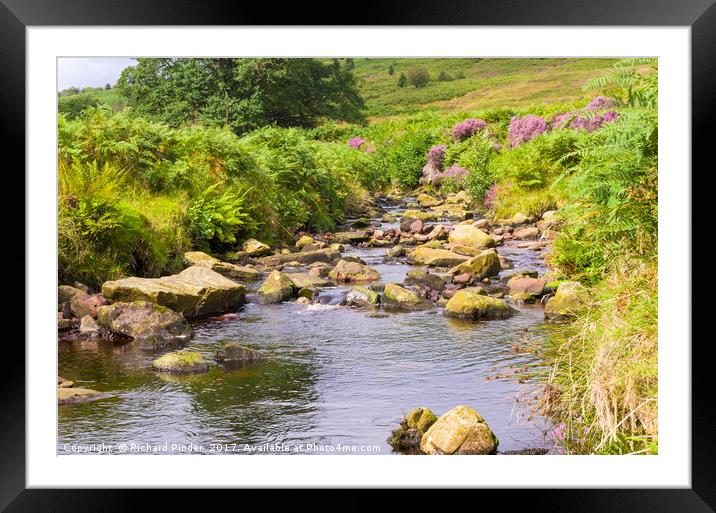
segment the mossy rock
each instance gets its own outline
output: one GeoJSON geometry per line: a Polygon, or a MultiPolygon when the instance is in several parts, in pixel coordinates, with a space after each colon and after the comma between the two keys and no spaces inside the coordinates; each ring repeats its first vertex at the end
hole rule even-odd
{"type": "Polygon", "coordinates": [[[266,244],[262,242],[252,238],[244,242],[243,246],[243,250],[251,257],[258,257],[268,255],[272,252],[271,248],[266,244]]]}
{"type": "Polygon", "coordinates": [[[380,279],[380,274],[373,268],[355,261],[349,261],[345,259],[341,259],[331,271],[328,275],[330,279],[340,282],[351,282],[372,281],[380,279]]]}
{"type": "Polygon", "coordinates": [[[305,246],[309,246],[313,244],[315,244],[316,241],[312,237],[305,235],[301,237],[300,237],[298,241],[296,242],[295,247],[299,249],[303,249],[305,246]]]}
{"type": "Polygon", "coordinates": [[[102,293],[111,303],[120,302],[147,301],[170,308],[187,318],[202,317],[227,312],[245,303],[245,287],[210,269],[200,266],[192,266],[175,275],[158,278],[142,278],[132,277],[103,283],[102,293]]]}
{"type": "Polygon", "coordinates": [[[349,291],[346,297],[346,304],[350,306],[373,306],[380,303],[380,297],[378,293],[367,287],[361,286],[356,286],[349,291]]]}
{"type": "Polygon", "coordinates": [[[479,254],[461,263],[450,269],[449,273],[453,275],[458,275],[466,273],[471,274],[475,280],[481,280],[485,278],[498,275],[501,270],[500,260],[496,251],[492,249],[488,250],[484,250],[479,254]]]}
{"type": "Polygon", "coordinates": [[[296,290],[296,286],[289,276],[278,271],[273,271],[266,279],[257,291],[257,299],[260,304],[266,304],[279,303],[292,299],[296,290]]]}
{"type": "Polygon", "coordinates": [[[182,315],[166,307],[145,301],[137,301],[133,302],[120,302],[98,308],[97,324],[115,334],[132,338],[144,346],[157,347],[186,343],[192,336],[192,328],[182,315]]]}
{"type": "Polygon", "coordinates": [[[410,412],[406,418],[406,423],[409,428],[416,428],[421,434],[427,431],[437,419],[437,417],[428,407],[417,407],[410,412]]]}
{"type": "Polygon", "coordinates": [[[445,281],[439,276],[435,274],[431,274],[423,269],[411,269],[406,274],[405,283],[416,285],[420,285],[437,291],[442,291],[446,285],[445,281]]]}
{"type": "Polygon", "coordinates": [[[394,283],[389,283],[385,285],[384,294],[386,304],[395,308],[411,310],[418,310],[432,308],[433,306],[431,302],[423,298],[422,298],[412,291],[394,283]]]}
{"type": "Polygon", "coordinates": [[[287,275],[293,283],[296,288],[308,288],[327,287],[334,285],[331,281],[323,277],[308,273],[291,273],[287,275]]]}
{"type": "Polygon", "coordinates": [[[471,247],[480,249],[496,247],[495,241],[491,236],[472,225],[456,225],[448,235],[448,241],[458,245],[471,247]]]}
{"type": "Polygon", "coordinates": [[[424,265],[442,267],[452,267],[468,261],[468,257],[443,249],[435,249],[424,246],[420,246],[407,255],[407,261],[412,264],[417,265],[424,265]]]}
{"type": "Polygon", "coordinates": [[[407,218],[415,220],[436,220],[438,216],[435,212],[426,212],[419,210],[411,209],[413,210],[407,210],[402,213],[402,218],[407,218]]]}
{"type": "Polygon", "coordinates": [[[507,305],[503,300],[491,297],[485,295],[484,289],[478,288],[467,288],[458,291],[449,299],[444,308],[444,315],[450,317],[478,320],[503,319],[510,317],[514,314],[514,310],[507,305]]]}
{"type": "Polygon", "coordinates": [[[273,255],[257,259],[257,262],[262,265],[273,267],[285,264],[289,262],[296,261],[302,264],[307,265],[317,262],[331,263],[335,259],[340,257],[340,252],[334,244],[327,248],[310,251],[304,251],[293,253],[273,255]]]}
{"type": "Polygon", "coordinates": [[[223,262],[205,253],[197,251],[183,253],[183,260],[184,264],[190,266],[201,266],[212,270],[232,280],[243,280],[254,281],[261,278],[262,273],[253,268],[234,264],[227,262],[223,262]]]}
{"type": "Polygon", "coordinates": [[[156,359],[152,363],[152,368],[157,371],[178,374],[200,373],[208,371],[208,366],[202,354],[196,351],[188,350],[179,350],[164,355],[156,359]]]}
{"type": "Polygon", "coordinates": [[[345,244],[349,244],[354,245],[369,240],[370,236],[367,231],[363,230],[357,231],[350,231],[338,232],[334,233],[331,239],[334,243],[345,244]]]}
{"type": "Polygon", "coordinates": [[[473,409],[463,405],[459,405],[447,412],[436,420],[421,438],[420,449],[425,454],[490,454],[494,453],[499,443],[497,438],[479,413],[473,409]]]}
{"type": "Polygon", "coordinates": [[[442,203],[442,201],[426,193],[421,193],[416,198],[419,205],[426,208],[431,207],[438,205],[442,203]]]}
{"type": "Polygon", "coordinates": [[[298,290],[297,297],[300,298],[304,298],[312,300],[318,296],[319,292],[317,288],[309,287],[303,287],[298,290]]]}
{"type": "Polygon", "coordinates": [[[58,405],[66,405],[83,403],[113,397],[113,394],[105,392],[100,392],[90,389],[80,388],[58,387],[58,405]]]}

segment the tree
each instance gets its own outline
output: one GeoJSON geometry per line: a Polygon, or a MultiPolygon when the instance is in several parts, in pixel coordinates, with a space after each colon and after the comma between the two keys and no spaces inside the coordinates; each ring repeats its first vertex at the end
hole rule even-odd
{"type": "Polygon", "coordinates": [[[399,88],[404,88],[407,84],[407,78],[404,73],[401,72],[397,84],[399,88]]]}
{"type": "Polygon", "coordinates": [[[430,79],[430,75],[428,70],[423,66],[417,65],[419,66],[414,66],[407,70],[407,79],[410,84],[418,88],[426,86],[430,79]]]}
{"type": "Polygon", "coordinates": [[[391,64],[388,69],[388,74],[392,76],[394,73],[395,72],[394,65],[391,64]]]}
{"type": "Polygon", "coordinates": [[[111,89],[111,85],[108,83],[106,84],[105,84],[104,88],[105,90],[109,90],[111,89]]]}
{"type": "Polygon", "coordinates": [[[448,81],[452,80],[452,78],[449,74],[444,71],[441,71],[438,76],[438,81],[448,81]]]}
{"type": "Polygon", "coordinates": [[[207,125],[228,126],[238,134],[263,126],[274,124],[282,126],[316,126],[322,117],[362,123],[364,103],[358,92],[356,80],[352,72],[335,59],[327,63],[314,59],[252,58],[241,59],[225,58],[140,58],[137,65],[124,69],[117,85],[121,93],[128,98],[128,104],[138,112],[161,120],[173,126],[188,122],[201,122],[207,125]]]}

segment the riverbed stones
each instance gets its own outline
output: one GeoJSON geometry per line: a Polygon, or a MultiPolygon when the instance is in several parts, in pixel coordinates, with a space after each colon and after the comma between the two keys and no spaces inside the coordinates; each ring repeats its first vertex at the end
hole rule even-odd
{"type": "Polygon", "coordinates": [[[192,266],[177,274],[160,278],[140,278],[134,277],[105,282],[102,287],[102,294],[112,303],[118,302],[149,301],[169,308],[189,318],[202,317],[227,312],[245,303],[245,287],[208,268],[197,266],[192,266]]]}
{"type": "Polygon", "coordinates": [[[514,310],[507,305],[503,300],[487,296],[483,288],[466,288],[455,292],[446,304],[443,312],[445,316],[473,320],[505,319],[513,315],[514,310]]]}
{"type": "Polygon", "coordinates": [[[233,342],[228,342],[223,344],[216,354],[216,361],[225,367],[233,369],[262,362],[263,360],[260,354],[256,351],[233,342]]]}
{"type": "Polygon", "coordinates": [[[388,249],[386,253],[388,257],[392,258],[396,258],[400,257],[405,256],[406,252],[405,248],[402,244],[398,244],[392,247],[393,248],[388,249]]]}
{"type": "Polygon", "coordinates": [[[435,274],[431,274],[425,269],[412,269],[407,272],[406,275],[405,283],[423,286],[436,291],[442,291],[445,287],[445,281],[439,276],[435,274]]]}
{"type": "Polygon", "coordinates": [[[185,349],[168,353],[156,359],[152,363],[152,368],[160,372],[165,372],[175,374],[183,374],[202,373],[208,371],[208,365],[202,354],[196,351],[185,349]]]}
{"type": "Polygon", "coordinates": [[[380,301],[380,297],[378,293],[367,287],[361,286],[356,286],[351,289],[346,296],[346,304],[349,306],[356,306],[360,307],[377,305],[380,301]]]}
{"type": "Polygon", "coordinates": [[[334,284],[329,280],[319,276],[313,275],[309,273],[291,273],[287,275],[294,284],[295,288],[312,288],[332,286],[334,284]]]}
{"type": "Polygon", "coordinates": [[[328,276],[332,267],[331,265],[323,262],[316,262],[308,266],[308,274],[312,276],[324,278],[328,276]]]}
{"type": "Polygon", "coordinates": [[[525,240],[536,239],[539,235],[539,229],[535,227],[525,227],[517,229],[513,232],[513,238],[519,240],[525,240]]]}
{"type": "Polygon", "coordinates": [[[431,455],[438,454],[491,454],[495,452],[499,442],[497,438],[479,413],[473,409],[463,405],[459,405],[447,412],[437,419],[421,438],[420,448],[423,453],[431,455]]]}
{"type": "Polygon", "coordinates": [[[80,333],[86,334],[90,334],[97,333],[100,329],[100,327],[92,316],[86,315],[80,319],[80,324],[79,329],[80,333]]]}
{"type": "Polygon", "coordinates": [[[96,317],[98,308],[109,303],[106,298],[101,294],[95,294],[91,295],[83,293],[79,295],[74,296],[70,303],[71,310],[74,316],[80,319],[88,315],[92,317],[96,317]]]}
{"type": "MultiPolygon", "coordinates": [[[[518,274],[508,280],[507,285],[510,291],[510,295],[514,297],[519,294],[524,295],[528,295],[534,297],[538,297],[542,295],[547,281],[545,278],[537,278],[518,274]]],[[[519,297],[526,302],[528,300],[523,296],[519,297]]]]}
{"type": "Polygon", "coordinates": [[[372,281],[380,279],[380,275],[377,270],[369,266],[353,261],[341,259],[329,273],[329,278],[339,282],[349,282],[372,281]]]}
{"type": "Polygon", "coordinates": [[[426,193],[422,193],[417,196],[417,201],[421,207],[427,208],[435,206],[441,204],[441,200],[438,199],[426,193]]]}
{"type": "Polygon", "coordinates": [[[468,257],[443,249],[435,249],[423,246],[419,246],[407,255],[408,263],[416,265],[423,265],[443,267],[451,267],[462,263],[468,261],[468,257]]]}
{"type": "Polygon", "coordinates": [[[401,220],[401,229],[402,231],[403,222],[402,220],[406,218],[414,220],[420,220],[425,221],[432,220],[436,220],[438,216],[436,212],[427,212],[419,210],[407,210],[403,212],[403,216],[401,220]]]}
{"type": "Polygon", "coordinates": [[[359,230],[357,231],[350,231],[338,232],[334,233],[331,239],[334,243],[356,245],[362,242],[369,240],[370,236],[367,230],[359,230]]]}
{"type": "Polygon", "coordinates": [[[198,266],[207,268],[212,270],[223,276],[232,280],[244,280],[253,281],[261,278],[262,273],[251,267],[242,266],[222,261],[203,252],[197,251],[183,253],[183,260],[184,264],[190,266],[198,266]]]}
{"type": "Polygon", "coordinates": [[[253,257],[258,257],[268,255],[272,252],[271,248],[266,244],[253,238],[250,238],[244,242],[242,248],[248,256],[253,257]]]}
{"type": "Polygon", "coordinates": [[[429,301],[419,296],[414,292],[399,285],[394,283],[389,283],[385,285],[384,294],[385,301],[387,305],[396,308],[411,310],[418,310],[432,308],[432,303],[429,301]]]}
{"type": "Polygon", "coordinates": [[[457,265],[449,270],[449,274],[456,275],[467,273],[471,274],[478,281],[489,277],[498,275],[501,270],[500,261],[497,252],[493,249],[483,251],[477,255],[457,265]]]}
{"type": "Polygon", "coordinates": [[[105,392],[100,392],[95,390],[83,388],[58,387],[58,405],[66,405],[83,403],[113,397],[113,394],[105,392]]]}
{"type": "Polygon", "coordinates": [[[279,303],[290,300],[293,297],[297,287],[289,276],[278,271],[273,271],[266,279],[257,291],[257,299],[260,304],[270,304],[279,303]]]}
{"type": "Polygon", "coordinates": [[[120,302],[98,308],[97,324],[107,329],[113,333],[131,338],[146,346],[159,346],[184,343],[190,339],[192,334],[192,329],[182,315],[166,307],[145,301],[137,301],[133,302],[120,302]]]}
{"type": "Polygon", "coordinates": [[[448,241],[455,244],[463,246],[467,246],[480,249],[495,247],[495,241],[486,233],[472,225],[456,225],[449,234],[448,241]]]}
{"type": "Polygon", "coordinates": [[[58,305],[68,302],[71,302],[74,297],[78,296],[87,295],[87,292],[79,288],[67,285],[60,285],[58,288],[58,305]]]}
{"type": "Polygon", "coordinates": [[[545,318],[557,321],[567,320],[577,315],[586,305],[588,301],[588,291],[585,286],[578,282],[570,281],[566,281],[560,283],[554,296],[547,301],[544,312],[545,318]]]}
{"type": "Polygon", "coordinates": [[[295,244],[295,247],[299,249],[303,249],[305,246],[309,246],[315,244],[316,240],[311,237],[307,235],[303,235],[305,236],[301,236],[295,244]]]}
{"type": "Polygon", "coordinates": [[[326,248],[310,251],[303,251],[295,253],[273,255],[260,258],[256,262],[266,266],[273,267],[285,264],[292,261],[296,261],[306,265],[318,262],[330,263],[341,256],[339,249],[343,247],[339,245],[332,245],[326,248]]]}

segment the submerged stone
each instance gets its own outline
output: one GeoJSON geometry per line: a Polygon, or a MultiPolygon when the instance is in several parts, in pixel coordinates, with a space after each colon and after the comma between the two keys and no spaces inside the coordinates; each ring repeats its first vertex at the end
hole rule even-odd
{"type": "Polygon", "coordinates": [[[168,353],[156,359],[152,363],[152,368],[157,371],[178,374],[200,373],[208,371],[208,365],[204,359],[203,355],[199,352],[185,349],[168,353]]]}

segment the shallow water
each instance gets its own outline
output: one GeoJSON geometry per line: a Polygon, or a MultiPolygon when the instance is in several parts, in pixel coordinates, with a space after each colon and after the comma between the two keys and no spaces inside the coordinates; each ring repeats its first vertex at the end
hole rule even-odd
{"type": "MultiPolygon", "coordinates": [[[[79,386],[117,393],[115,398],[59,408],[58,453],[71,452],[69,444],[106,443],[118,451],[121,444],[168,444],[168,452],[196,451],[263,452],[266,444],[285,444],[276,448],[323,454],[391,454],[386,440],[403,415],[416,406],[429,406],[438,415],[459,404],[471,405],[481,413],[500,440],[499,451],[549,446],[543,435],[549,423],[523,401],[537,389],[529,379],[521,385],[513,374],[541,364],[534,354],[512,352],[512,344],[527,336],[539,341],[543,314],[541,306],[517,307],[519,312],[510,319],[474,323],[445,318],[440,308],[419,312],[384,312],[385,316],[369,316],[371,311],[337,306],[349,287],[321,289],[322,304],[306,306],[291,304],[261,306],[250,302],[240,312],[240,319],[199,323],[188,347],[203,352],[210,362],[222,343],[232,341],[259,350],[267,361],[244,370],[230,371],[214,366],[204,375],[177,377],[153,372],[149,366],[159,353],[141,350],[134,344],[115,345],[107,341],[61,342],[59,348],[59,374],[79,386]],[[339,451],[341,445],[358,447],[339,451]],[[200,447],[178,447],[193,444],[200,447]]],[[[352,248],[344,253],[359,256],[380,271],[383,282],[402,282],[410,266],[403,263],[384,263],[385,249],[352,248]]],[[[531,268],[543,271],[541,252],[502,247],[497,251],[513,260],[515,269],[531,268]]]]}

